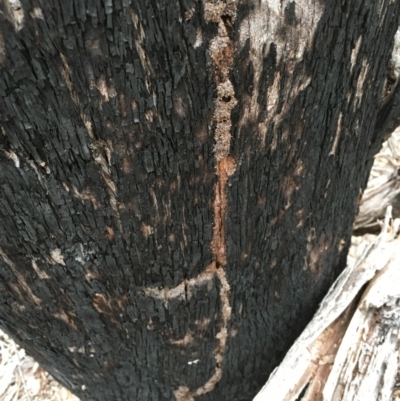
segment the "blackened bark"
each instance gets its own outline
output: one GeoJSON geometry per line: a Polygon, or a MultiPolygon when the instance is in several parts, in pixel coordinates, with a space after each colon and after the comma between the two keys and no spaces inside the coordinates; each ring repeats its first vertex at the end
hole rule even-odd
{"type": "Polygon", "coordinates": [[[372,2],[356,0],[349,6],[338,1],[298,2],[217,1],[101,0],[52,1],[2,0],[0,18],[0,113],[1,120],[0,169],[0,316],[2,326],[60,381],[85,400],[250,400],[310,318],[327,289],[344,265],[357,199],[367,176],[368,156],[395,31],[398,25],[400,3],[387,0],[372,2]]]}

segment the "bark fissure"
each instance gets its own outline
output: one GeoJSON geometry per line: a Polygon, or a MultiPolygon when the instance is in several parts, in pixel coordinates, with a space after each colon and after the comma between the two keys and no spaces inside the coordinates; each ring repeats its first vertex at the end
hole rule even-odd
{"type": "Polygon", "coordinates": [[[94,131],[92,123],[80,104],[79,98],[73,87],[71,72],[68,62],[64,54],[60,53],[60,57],[63,66],[62,75],[65,81],[72,101],[86,129],[91,142],[89,146],[91,149],[94,160],[99,168],[101,176],[105,184],[107,193],[109,198],[110,205],[114,212],[117,222],[118,228],[123,236],[123,230],[120,215],[118,208],[117,193],[117,186],[113,179],[110,167],[111,165],[111,148],[110,144],[98,138],[94,131]]]}
{"type": "Polygon", "coordinates": [[[23,300],[24,296],[28,298],[28,300],[32,302],[37,307],[41,307],[42,299],[36,296],[31,289],[26,279],[16,267],[15,265],[1,247],[0,250],[0,255],[4,261],[6,265],[10,268],[18,282],[19,286],[9,283],[9,285],[19,296],[23,300]]]}
{"type": "Polygon", "coordinates": [[[146,50],[145,52],[144,44],[145,34],[139,17],[134,7],[131,7],[131,13],[132,21],[134,25],[136,32],[136,37],[134,42],[145,76],[145,81],[146,87],[150,94],[151,88],[151,77],[154,76],[154,72],[153,68],[149,59],[146,55],[146,50]]]}

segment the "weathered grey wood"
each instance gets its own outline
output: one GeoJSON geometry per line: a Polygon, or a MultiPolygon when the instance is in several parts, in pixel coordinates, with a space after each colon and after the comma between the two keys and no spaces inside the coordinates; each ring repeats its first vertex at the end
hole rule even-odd
{"type": "Polygon", "coordinates": [[[400,260],[398,253],[400,246],[399,238],[395,238],[400,223],[400,219],[393,230],[388,230],[387,222],[380,237],[365,250],[355,263],[348,266],[333,285],[321,304],[317,313],[289,351],[280,365],[272,374],[263,388],[253,401],[271,400],[282,401],[334,401],[379,400],[391,401],[394,384],[400,366],[399,351],[400,276],[398,267],[400,260]],[[368,286],[363,292],[360,300],[360,290],[369,282],[368,286]]]}
{"type": "MultiPolygon", "coordinates": [[[[400,124],[400,28],[396,33],[391,58],[389,65],[387,78],[382,97],[380,101],[378,115],[375,124],[375,131],[370,145],[367,167],[368,171],[371,167],[375,156],[381,148],[382,144],[390,138],[390,136],[400,124]]],[[[359,211],[361,215],[355,228],[360,228],[371,221],[365,221],[366,215],[373,214],[375,215],[373,219],[378,215],[383,216],[387,206],[391,205],[391,201],[396,197],[395,191],[390,191],[395,183],[392,182],[381,190],[386,193],[387,198],[382,197],[383,208],[378,206],[376,209],[380,212],[372,212],[372,208],[368,208],[365,204],[367,210],[359,211]]],[[[373,196],[365,200],[370,206],[373,201],[379,202],[379,196],[373,196]]]]}
{"type": "Polygon", "coordinates": [[[374,228],[379,227],[379,219],[383,218],[385,208],[391,205],[396,206],[396,214],[399,215],[400,182],[399,166],[388,167],[385,173],[373,180],[370,180],[367,188],[362,197],[359,210],[354,225],[355,230],[374,228]]]}
{"type": "MultiPolygon", "coordinates": [[[[363,230],[374,231],[378,232],[380,228],[379,224],[385,214],[385,211],[388,206],[392,206],[392,213],[395,218],[400,217],[400,126],[391,135],[389,139],[383,144],[382,148],[374,159],[374,163],[369,178],[367,187],[363,194],[359,204],[359,209],[354,224],[354,228],[358,234],[363,230]]],[[[397,35],[400,37],[400,30],[397,35]]]]}
{"type": "Polygon", "coordinates": [[[400,241],[396,240],[396,249],[389,264],[372,280],[364,294],[347,330],[339,349],[323,392],[323,400],[336,400],[339,396],[342,401],[359,401],[369,399],[384,401],[393,401],[392,395],[400,366],[400,339],[399,335],[400,315],[400,282],[399,257],[400,241]]]}
{"type": "Polygon", "coordinates": [[[341,1],[299,1],[89,0],[1,0],[0,5],[0,324],[58,379],[85,400],[251,400],[312,316],[327,289],[344,267],[357,201],[367,179],[371,145],[379,139],[375,131],[378,109],[400,13],[400,2],[355,0],[350,5],[341,1]]]}

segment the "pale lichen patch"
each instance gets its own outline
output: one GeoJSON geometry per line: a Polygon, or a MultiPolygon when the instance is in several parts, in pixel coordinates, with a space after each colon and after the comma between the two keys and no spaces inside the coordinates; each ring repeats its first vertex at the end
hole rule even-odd
{"type": "Polygon", "coordinates": [[[51,260],[50,258],[49,263],[54,264],[59,264],[65,266],[64,256],[63,255],[60,248],[55,248],[50,251],[51,260]]]}
{"type": "MultiPolygon", "coordinates": [[[[83,201],[88,200],[92,203],[93,207],[95,210],[99,210],[101,206],[100,202],[98,200],[89,188],[86,189],[80,192],[77,190],[75,186],[72,186],[72,195],[76,198],[83,201]]],[[[68,192],[70,191],[68,188],[68,192]]]]}
{"type": "MultiPolygon", "coordinates": [[[[19,158],[16,153],[11,150],[10,151],[6,151],[2,149],[0,149],[0,150],[4,151],[3,152],[6,156],[8,158],[14,162],[15,167],[20,168],[20,162],[19,158]]],[[[0,39],[1,41],[1,36],[0,39]]]]}
{"type": "Polygon", "coordinates": [[[112,227],[108,226],[106,226],[105,236],[109,241],[113,241],[115,238],[115,233],[112,227]]]}
{"type": "Polygon", "coordinates": [[[50,279],[50,276],[44,271],[40,269],[37,265],[36,261],[33,258],[31,262],[32,263],[32,267],[33,269],[40,279],[50,279]]]}
{"type": "Polygon", "coordinates": [[[111,300],[102,294],[101,293],[97,293],[93,296],[92,300],[92,304],[95,310],[100,314],[102,314],[108,317],[112,323],[118,325],[119,323],[116,318],[115,315],[114,309],[111,303],[111,300]]]}
{"type": "Polygon", "coordinates": [[[157,198],[155,192],[152,188],[149,188],[148,191],[151,197],[152,201],[154,207],[157,212],[159,211],[159,208],[157,198]]]}
{"type": "Polygon", "coordinates": [[[173,95],[173,103],[174,111],[180,118],[184,119],[187,117],[187,113],[186,108],[184,101],[181,96],[179,96],[173,95]]]}
{"type": "Polygon", "coordinates": [[[339,142],[340,136],[343,130],[343,114],[344,113],[340,112],[338,121],[337,126],[336,134],[334,140],[331,151],[330,151],[329,155],[335,155],[337,151],[338,144],[339,142]]]}
{"type": "Polygon", "coordinates": [[[87,270],[85,273],[85,279],[89,281],[92,280],[101,280],[103,277],[97,271],[93,270],[87,270]]]}
{"type": "Polygon", "coordinates": [[[61,321],[67,325],[69,327],[74,330],[78,330],[78,329],[74,321],[73,320],[64,310],[60,309],[58,313],[53,313],[52,316],[57,319],[61,321]]]}
{"type": "Polygon", "coordinates": [[[212,319],[207,318],[203,318],[203,319],[195,321],[194,323],[196,327],[196,329],[201,331],[206,330],[207,330],[210,324],[211,320],[212,319]]]}
{"type": "Polygon", "coordinates": [[[306,173],[306,168],[303,161],[299,158],[296,162],[296,166],[294,172],[294,176],[297,177],[304,177],[306,173]]]}
{"type": "Polygon", "coordinates": [[[194,341],[193,334],[194,333],[189,332],[181,339],[176,340],[170,339],[168,342],[172,345],[182,346],[186,346],[194,341]]]}
{"type": "Polygon", "coordinates": [[[145,33],[141,23],[138,15],[133,6],[131,8],[131,16],[134,27],[136,32],[136,36],[134,41],[136,50],[138,55],[146,77],[146,86],[148,91],[150,91],[151,83],[151,78],[154,74],[153,68],[145,50],[145,46],[144,41],[145,37],[145,33]]]}
{"type": "Polygon", "coordinates": [[[29,301],[33,303],[37,306],[41,306],[42,300],[33,293],[23,274],[18,270],[14,262],[7,255],[1,247],[0,249],[0,255],[5,263],[10,269],[13,273],[17,280],[19,286],[12,283],[8,283],[14,290],[14,291],[18,293],[21,299],[23,299],[25,293],[29,301]],[[23,291],[22,293],[21,288],[23,291]]]}
{"type": "Polygon", "coordinates": [[[362,36],[360,36],[357,40],[356,44],[352,50],[351,55],[351,70],[352,72],[356,64],[357,58],[359,54],[359,51],[362,40],[362,36]]]}
{"type": "Polygon", "coordinates": [[[37,6],[33,7],[30,13],[31,18],[39,19],[44,20],[44,16],[43,12],[41,8],[37,6]]]}
{"type": "Polygon", "coordinates": [[[398,79],[400,75],[400,29],[398,29],[395,35],[394,41],[394,45],[391,59],[389,63],[389,76],[394,80],[398,79]]]}
{"type": "Polygon", "coordinates": [[[305,224],[305,215],[303,207],[302,209],[297,210],[295,214],[297,219],[297,223],[296,228],[298,229],[302,228],[305,224]]]}
{"type": "Polygon", "coordinates": [[[117,96],[117,93],[115,88],[113,84],[107,84],[105,79],[103,75],[102,75],[98,78],[97,83],[97,87],[101,95],[102,95],[103,101],[108,102],[110,98],[113,98],[117,96]]]}
{"type": "Polygon", "coordinates": [[[196,40],[193,46],[195,49],[201,46],[203,42],[203,38],[202,31],[201,29],[198,29],[196,33],[196,40]]]}
{"type": "Polygon", "coordinates": [[[283,211],[284,210],[286,210],[291,206],[293,198],[296,193],[300,188],[300,185],[296,181],[293,176],[289,174],[283,178],[282,185],[282,192],[284,196],[282,200],[283,211]]]}
{"type": "Polygon", "coordinates": [[[22,29],[23,27],[24,17],[24,13],[21,2],[20,0],[5,0],[5,6],[12,23],[13,23],[15,30],[18,31],[22,29]]]}
{"type": "Polygon", "coordinates": [[[142,223],[141,227],[141,231],[144,237],[147,238],[154,233],[154,230],[152,226],[142,223]]]}
{"type": "Polygon", "coordinates": [[[366,78],[369,68],[369,64],[367,58],[362,59],[362,63],[359,75],[357,80],[356,91],[356,97],[360,99],[363,95],[364,94],[364,90],[363,88],[366,78]]]}

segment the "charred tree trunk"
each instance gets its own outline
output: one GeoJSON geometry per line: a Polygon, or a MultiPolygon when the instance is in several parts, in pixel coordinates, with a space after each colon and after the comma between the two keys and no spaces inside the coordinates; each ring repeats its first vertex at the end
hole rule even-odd
{"type": "Polygon", "coordinates": [[[359,194],[365,184],[373,148],[384,136],[375,124],[400,10],[400,1],[298,1],[93,0],[55,1],[31,0],[2,0],[0,18],[0,262],[1,326],[59,380],[84,400],[251,400],[309,320],[325,292],[343,268],[359,194]]]}

